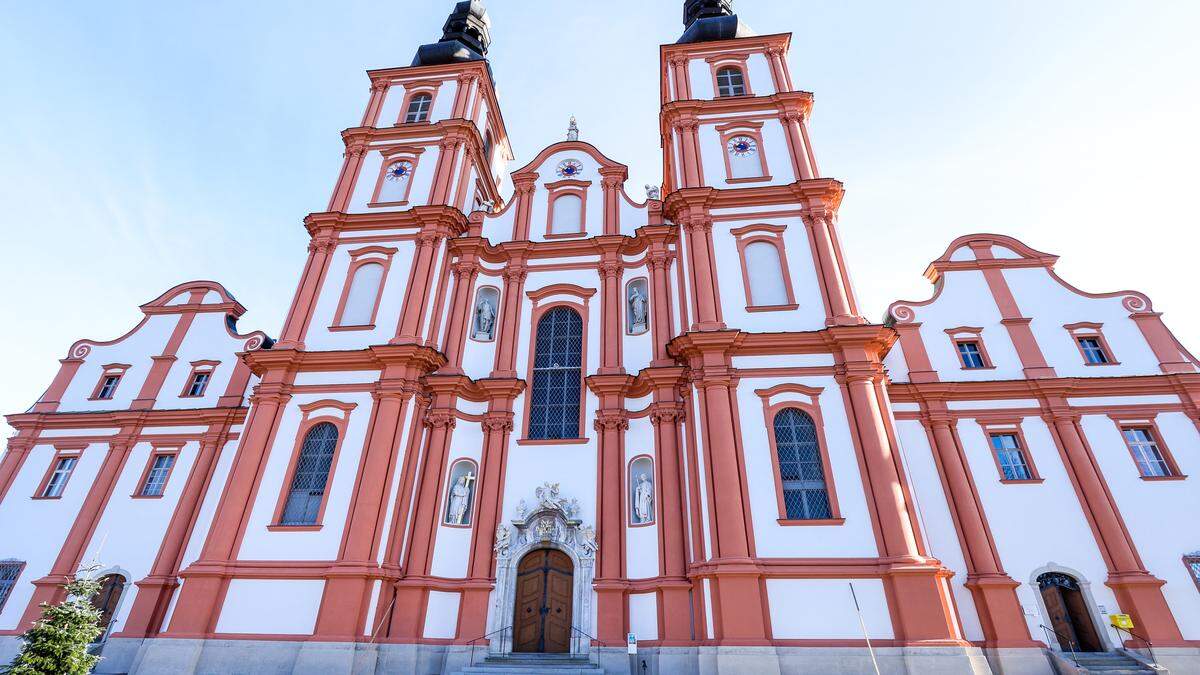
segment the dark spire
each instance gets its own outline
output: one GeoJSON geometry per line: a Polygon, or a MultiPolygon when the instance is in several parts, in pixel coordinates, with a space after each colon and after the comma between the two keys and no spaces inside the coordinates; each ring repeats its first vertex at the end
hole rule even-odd
{"type": "Polygon", "coordinates": [[[442,64],[463,61],[484,60],[491,42],[490,21],[483,0],[464,0],[457,3],[444,25],[442,38],[436,43],[420,46],[413,61],[412,66],[442,64]]]}
{"type": "Polygon", "coordinates": [[[683,18],[686,29],[682,37],[678,40],[679,44],[722,40],[750,36],[754,34],[749,28],[740,22],[732,7],[734,0],[685,0],[683,18]]]}

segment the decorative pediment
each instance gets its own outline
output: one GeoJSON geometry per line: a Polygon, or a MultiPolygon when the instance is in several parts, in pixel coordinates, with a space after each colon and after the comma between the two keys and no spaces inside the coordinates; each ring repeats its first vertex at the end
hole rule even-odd
{"type": "Polygon", "coordinates": [[[535,505],[531,508],[524,498],[519,502],[510,526],[500,525],[496,534],[496,552],[499,557],[509,557],[511,548],[522,554],[541,545],[553,545],[575,555],[581,559],[593,557],[597,548],[594,528],[582,524],[578,517],[580,506],[578,499],[563,497],[558,483],[547,482],[535,489],[535,505]]]}

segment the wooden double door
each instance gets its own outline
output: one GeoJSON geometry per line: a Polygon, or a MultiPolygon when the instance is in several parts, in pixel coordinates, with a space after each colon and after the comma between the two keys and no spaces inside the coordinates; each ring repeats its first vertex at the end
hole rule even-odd
{"type": "Polygon", "coordinates": [[[529,552],[519,563],[515,592],[513,628],[513,652],[566,653],[570,651],[572,621],[573,565],[571,559],[561,551],[550,549],[540,549],[529,552]]]}
{"type": "Polygon", "coordinates": [[[1037,578],[1046,609],[1053,629],[1059,636],[1060,645],[1064,650],[1071,649],[1086,652],[1105,651],[1090,614],[1087,604],[1077,580],[1070,576],[1059,573],[1046,573],[1037,578]],[[1064,638],[1070,641],[1074,646],[1061,644],[1064,638]]]}

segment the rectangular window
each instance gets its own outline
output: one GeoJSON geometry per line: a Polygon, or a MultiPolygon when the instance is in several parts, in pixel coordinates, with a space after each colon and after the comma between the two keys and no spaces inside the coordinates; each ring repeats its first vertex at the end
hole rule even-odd
{"type": "Polygon", "coordinates": [[[1017,435],[1009,433],[995,433],[990,436],[992,445],[1004,480],[1032,480],[1033,476],[1017,435]]]}
{"type": "Polygon", "coordinates": [[[192,397],[202,397],[204,394],[212,375],[211,371],[196,371],[193,375],[188,388],[187,396],[192,397]]]}
{"type": "Polygon", "coordinates": [[[143,497],[159,497],[163,495],[167,480],[176,458],[174,454],[160,454],[155,456],[139,495],[143,497]]]}
{"type": "Polygon", "coordinates": [[[1137,464],[1141,477],[1166,477],[1173,476],[1174,472],[1164,456],[1151,430],[1147,427],[1131,427],[1122,429],[1122,433],[1137,464]]]}
{"type": "MultiPolygon", "coordinates": [[[[1191,577],[1200,591],[1200,551],[1190,555],[1184,556],[1184,563],[1188,570],[1191,577]]],[[[0,599],[0,607],[2,607],[2,599],[0,599]]]]}
{"type": "Polygon", "coordinates": [[[40,496],[44,498],[58,498],[62,495],[66,485],[78,461],[78,457],[70,456],[72,457],[61,457],[57,458],[54,468],[40,496]]]}
{"type": "Polygon", "coordinates": [[[957,347],[963,367],[967,369],[978,369],[985,368],[986,366],[980,345],[977,341],[964,340],[957,342],[957,347]]]}
{"type": "Polygon", "coordinates": [[[1110,360],[1098,337],[1084,337],[1078,339],[1079,346],[1088,364],[1097,365],[1103,365],[1108,364],[1110,360]]]}
{"type": "Polygon", "coordinates": [[[102,400],[108,400],[112,398],[121,379],[121,375],[106,375],[103,379],[102,383],[97,393],[96,398],[102,400]]]}
{"type": "Polygon", "coordinates": [[[0,562],[0,611],[2,611],[11,592],[23,568],[24,563],[16,560],[4,560],[0,562]]]}
{"type": "Polygon", "coordinates": [[[739,69],[732,67],[727,67],[719,70],[716,75],[719,97],[729,97],[742,96],[747,93],[745,85],[744,73],[739,69]]]}

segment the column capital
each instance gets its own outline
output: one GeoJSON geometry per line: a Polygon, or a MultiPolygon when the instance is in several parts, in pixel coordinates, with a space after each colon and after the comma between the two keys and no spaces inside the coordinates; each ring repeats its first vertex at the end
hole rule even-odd
{"type": "Polygon", "coordinates": [[[391,86],[391,81],[386,79],[380,79],[372,81],[370,88],[371,92],[387,92],[391,86]]]}
{"type": "Polygon", "coordinates": [[[491,411],[484,414],[482,423],[483,429],[487,432],[496,432],[511,433],[514,429],[514,413],[510,411],[491,411]]]}
{"type": "Polygon", "coordinates": [[[456,428],[457,418],[452,410],[436,409],[427,412],[423,421],[424,425],[433,429],[442,428],[456,428]]]}
{"type": "Polygon", "coordinates": [[[686,419],[686,412],[684,406],[678,402],[658,402],[650,404],[650,421],[654,426],[658,426],[662,424],[676,424],[686,419]]]}
{"type": "Polygon", "coordinates": [[[597,411],[595,420],[593,425],[596,431],[602,433],[606,431],[624,431],[629,429],[629,419],[628,412],[623,410],[602,410],[597,411]]]}

